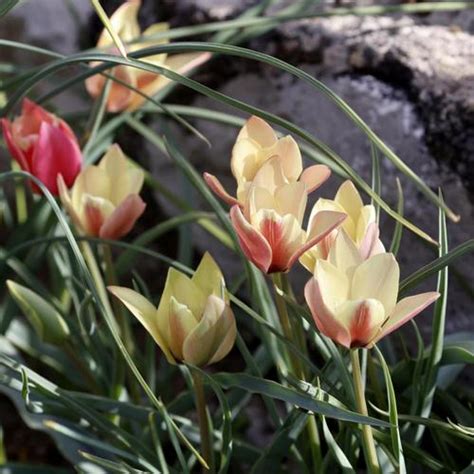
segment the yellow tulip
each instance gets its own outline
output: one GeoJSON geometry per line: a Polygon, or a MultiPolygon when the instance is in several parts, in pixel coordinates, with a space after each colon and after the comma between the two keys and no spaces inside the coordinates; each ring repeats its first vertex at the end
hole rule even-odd
{"type": "MultiPolygon", "coordinates": [[[[373,255],[385,252],[385,248],[379,238],[379,229],[376,219],[376,213],[374,205],[364,205],[360,195],[352,182],[347,180],[340,187],[333,201],[332,200],[319,198],[313,208],[310,215],[310,224],[320,211],[333,211],[346,213],[347,217],[341,227],[358,248],[362,258],[366,259],[373,255]]],[[[309,271],[313,272],[317,259],[326,259],[338,232],[338,229],[326,236],[318,245],[313,247],[300,257],[300,261],[309,271]]]]}
{"type": "MultiPolygon", "coordinates": [[[[245,124],[239,133],[232,151],[231,164],[232,173],[237,182],[237,188],[236,197],[231,196],[216,177],[208,173],[204,173],[204,178],[211,189],[222,199],[230,205],[239,204],[244,207],[251,186],[254,181],[259,181],[259,185],[264,185],[262,177],[262,171],[271,159],[279,161],[284,182],[291,183],[298,181],[305,182],[308,194],[316,189],[330,177],[330,169],[324,165],[314,165],[303,170],[302,157],[296,141],[289,135],[279,139],[270,125],[259,117],[252,116],[245,124]]],[[[264,169],[263,175],[268,175],[264,169]]]]}
{"type": "Polygon", "coordinates": [[[243,211],[238,203],[230,209],[231,220],[236,232],[243,252],[255,265],[265,273],[284,272],[288,271],[296,260],[307,250],[316,244],[338,226],[346,218],[344,213],[329,211],[321,211],[306,232],[301,228],[307,201],[307,186],[303,181],[286,182],[284,172],[281,161],[275,156],[268,160],[262,168],[250,187],[243,211]]]}
{"type": "Polygon", "coordinates": [[[69,191],[61,175],[58,178],[58,187],[61,200],[64,206],[77,228],[84,234],[109,239],[119,239],[130,231],[144,210],[146,206],[138,194],[143,184],[144,178],[144,172],[131,165],[118,145],[114,144],[109,149],[102,159],[98,166],[90,165],[83,169],[77,177],[72,187],[69,191]]]}
{"type": "Polygon", "coordinates": [[[359,250],[343,228],[339,232],[326,260],[317,260],[313,276],[305,286],[305,297],[316,325],[320,332],[347,348],[364,347],[371,347],[382,338],[406,323],[439,297],[438,292],[428,292],[404,298],[397,303],[399,284],[399,266],[393,254],[383,253],[372,256],[365,260],[361,257],[359,250]]]}
{"type": "Polygon", "coordinates": [[[219,361],[229,353],[233,346],[237,334],[235,319],[225,292],[225,284],[221,271],[211,256],[206,252],[192,279],[172,267],[170,268],[158,308],[137,292],[127,288],[114,286],[109,287],[109,291],[121,301],[141,323],[152,336],[170,363],[182,361],[199,366],[205,366],[219,361]]]}
{"type": "MultiPolygon", "coordinates": [[[[168,39],[154,40],[145,38],[168,30],[170,26],[166,23],[153,24],[142,33],[138,21],[138,12],[141,5],[141,0],[128,0],[119,7],[110,18],[111,24],[123,43],[134,43],[127,46],[127,50],[131,52],[146,48],[168,43],[168,39]],[[143,40],[136,40],[144,36],[143,40]]],[[[164,76],[128,66],[117,66],[110,71],[117,79],[139,90],[147,96],[153,96],[171,81],[164,76]]],[[[210,54],[197,52],[171,55],[159,54],[142,58],[142,61],[176,71],[181,74],[186,73],[209,59],[210,54]]],[[[107,111],[112,112],[119,112],[124,110],[133,111],[140,107],[146,99],[121,83],[112,82],[107,101],[107,111]]],[[[98,74],[86,79],[86,89],[93,98],[100,96],[107,80],[105,76],[98,74]]],[[[113,54],[117,52],[110,34],[104,29],[99,38],[97,48],[104,49],[113,54]]],[[[99,65],[96,61],[92,66],[99,65]]]]}

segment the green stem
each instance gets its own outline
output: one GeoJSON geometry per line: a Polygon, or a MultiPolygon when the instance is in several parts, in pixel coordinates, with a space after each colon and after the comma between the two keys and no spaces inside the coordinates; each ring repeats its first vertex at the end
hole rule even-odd
{"type": "MultiPolygon", "coordinates": [[[[350,351],[352,367],[354,386],[356,398],[357,408],[360,414],[367,416],[368,412],[366,402],[360,367],[360,363],[358,349],[354,349],[350,351]]],[[[370,425],[363,424],[362,429],[364,449],[368,471],[372,474],[380,474],[381,472],[376,452],[372,429],[370,425]]]]}
{"type": "Polygon", "coordinates": [[[208,474],[212,474],[215,472],[213,460],[212,440],[209,428],[209,422],[202,375],[197,371],[193,369],[192,373],[197,411],[200,430],[201,447],[202,455],[209,468],[202,467],[203,473],[208,474]]]}
{"type": "MultiPolygon", "coordinates": [[[[281,325],[286,338],[298,347],[303,350],[306,355],[308,353],[303,328],[296,323],[294,332],[291,325],[285,300],[278,290],[283,290],[292,297],[294,296],[285,274],[275,273],[272,276],[274,287],[275,300],[281,325]]],[[[315,416],[310,414],[306,428],[308,435],[311,453],[314,464],[315,472],[321,472],[322,460],[320,439],[315,416]]],[[[289,356],[291,362],[293,375],[306,382],[306,374],[303,365],[297,355],[290,351],[289,356]]]]}
{"type": "MultiPolygon", "coordinates": [[[[133,356],[134,350],[134,345],[129,320],[126,316],[123,310],[123,306],[114,299],[112,302],[112,306],[114,310],[114,314],[116,315],[123,339],[128,352],[133,356]]],[[[102,250],[105,266],[105,272],[108,285],[117,285],[118,281],[110,245],[106,244],[102,244],[102,250]]]]}
{"type": "Polygon", "coordinates": [[[92,375],[88,368],[80,358],[75,350],[69,343],[65,343],[63,347],[65,351],[78,370],[81,375],[86,383],[89,389],[93,393],[97,394],[101,394],[102,391],[96,380],[92,375]]]}
{"type": "MultiPolygon", "coordinates": [[[[28,211],[26,197],[25,184],[25,180],[18,180],[15,184],[15,196],[16,204],[17,218],[18,224],[23,224],[27,219],[28,215],[28,211]]],[[[18,164],[14,161],[12,161],[12,171],[20,171],[21,169],[18,164]]]]}

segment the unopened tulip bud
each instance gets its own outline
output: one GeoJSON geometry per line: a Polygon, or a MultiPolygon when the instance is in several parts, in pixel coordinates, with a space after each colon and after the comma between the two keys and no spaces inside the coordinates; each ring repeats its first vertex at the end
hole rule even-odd
{"type": "MultiPolygon", "coordinates": [[[[28,99],[24,99],[22,106],[22,113],[12,121],[5,119],[0,119],[2,125],[4,138],[11,155],[23,170],[31,174],[43,182],[47,189],[54,195],[58,194],[57,180],[59,175],[62,176],[66,187],[70,187],[81,169],[82,157],[76,136],[67,123],[44,109],[28,99]]],[[[34,183],[31,188],[36,192],[41,192],[34,183]]]]}
{"type": "Polygon", "coordinates": [[[192,279],[172,267],[169,271],[158,309],[140,294],[128,288],[113,286],[108,288],[137,318],[152,336],[170,363],[182,361],[198,366],[205,366],[219,361],[227,355],[233,347],[237,333],[235,319],[225,292],[225,284],[221,271],[210,255],[206,252],[192,279]]]}
{"type": "Polygon", "coordinates": [[[61,176],[57,179],[62,202],[78,229],[86,235],[110,239],[119,239],[129,232],[143,212],[146,206],[139,195],[144,179],[143,171],[131,165],[118,145],[112,145],[102,159],[98,166],[92,165],[86,167],[78,176],[72,188],[68,190],[61,176]]]}

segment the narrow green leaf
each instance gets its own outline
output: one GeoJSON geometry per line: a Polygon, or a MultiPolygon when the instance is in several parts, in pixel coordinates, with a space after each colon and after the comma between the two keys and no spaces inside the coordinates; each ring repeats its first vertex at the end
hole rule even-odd
{"type": "Polygon", "coordinates": [[[19,0],[0,0],[0,18],[4,16],[19,3],[19,0]]]}
{"type": "Polygon", "coordinates": [[[218,373],[213,378],[225,388],[234,387],[238,387],[250,392],[268,396],[285,402],[312,412],[322,414],[326,416],[344,421],[349,421],[355,423],[368,424],[373,426],[390,427],[389,423],[370,417],[361,415],[351,411],[336,407],[326,402],[316,400],[312,397],[306,394],[284,386],[276,382],[251,376],[246,374],[232,373],[218,373]]]}
{"type": "Polygon", "coordinates": [[[381,351],[375,345],[375,349],[379,358],[383,371],[387,393],[389,417],[391,425],[390,430],[391,434],[392,448],[396,460],[398,464],[397,469],[398,474],[406,474],[406,468],[398,420],[397,402],[389,367],[386,362],[381,351]]]}

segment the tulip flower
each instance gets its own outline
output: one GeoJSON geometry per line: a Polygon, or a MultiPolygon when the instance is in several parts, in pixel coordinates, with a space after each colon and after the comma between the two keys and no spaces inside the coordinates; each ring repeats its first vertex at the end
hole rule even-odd
{"type": "MultiPolygon", "coordinates": [[[[107,110],[114,113],[125,110],[132,111],[140,107],[146,99],[125,85],[126,84],[138,90],[147,96],[152,96],[171,82],[167,78],[159,74],[153,73],[132,67],[120,65],[111,69],[111,74],[122,82],[112,82],[107,101],[107,110]]],[[[141,5],[141,0],[128,0],[121,5],[110,18],[111,25],[124,43],[133,43],[125,47],[131,52],[168,43],[167,39],[152,40],[145,37],[167,31],[170,26],[166,23],[153,24],[142,33],[138,21],[138,11],[141,5]],[[143,36],[143,40],[139,39],[143,36]]],[[[210,53],[193,53],[174,54],[173,55],[159,54],[143,58],[142,61],[176,71],[181,74],[186,73],[209,59],[210,53]]],[[[106,76],[99,74],[86,79],[86,89],[93,98],[100,96],[107,80],[106,76]]],[[[106,50],[112,54],[117,54],[113,41],[108,31],[104,29],[99,38],[97,48],[106,50]]],[[[95,62],[91,66],[95,66],[101,63],[95,62]]]]}
{"type": "Polygon", "coordinates": [[[244,207],[251,184],[256,180],[259,180],[260,171],[270,160],[276,157],[280,161],[284,181],[288,183],[299,181],[305,182],[308,194],[316,189],[330,177],[330,169],[324,165],[314,165],[307,168],[303,171],[302,157],[296,141],[289,135],[279,139],[270,125],[258,117],[252,116],[245,124],[240,131],[232,151],[231,164],[232,173],[237,182],[237,197],[231,196],[216,177],[208,173],[204,173],[204,178],[211,189],[222,199],[227,203],[231,205],[239,204],[244,207]]]}
{"type": "Polygon", "coordinates": [[[236,323],[225,292],[225,285],[222,273],[210,254],[206,253],[192,278],[173,268],[169,269],[165,285],[158,308],[137,292],[127,288],[114,286],[109,287],[109,291],[119,299],[143,325],[161,349],[169,362],[175,364],[178,360],[199,366],[209,365],[219,361],[227,355],[232,348],[236,337],[236,323]]]}
{"type": "MultiPolygon", "coordinates": [[[[310,217],[310,226],[312,221],[319,212],[328,210],[347,213],[347,217],[341,227],[357,246],[361,256],[364,260],[376,254],[385,252],[385,248],[379,238],[379,229],[376,219],[376,211],[374,205],[364,205],[360,195],[353,183],[347,179],[339,188],[334,200],[324,199],[320,198],[313,207],[310,217]]],[[[318,259],[326,259],[339,230],[335,230],[324,238],[319,244],[313,247],[300,257],[300,261],[309,271],[313,272],[315,264],[318,259]]]]}
{"type": "Polygon", "coordinates": [[[86,235],[110,239],[119,239],[129,232],[144,210],[146,205],[138,195],[145,179],[143,171],[131,165],[118,145],[114,144],[109,149],[102,159],[98,166],[92,165],[85,167],[77,178],[72,188],[68,190],[61,175],[58,179],[58,185],[61,199],[64,206],[77,228],[86,235]]]}
{"type": "Polygon", "coordinates": [[[305,297],[316,325],[319,331],[336,342],[348,348],[366,347],[370,348],[382,338],[397,329],[419,313],[439,297],[438,292],[428,292],[404,298],[397,302],[399,283],[399,266],[393,254],[383,253],[375,255],[363,260],[356,245],[343,228],[339,232],[334,244],[331,248],[327,260],[317,260],[313,276],[305,286],[305,297]]]}
{"type": "Polygon", "coordinates": [[[341,223],[346,217],[344,213],[329,211],[321,211],[313,221],[307,232],[302,229],[302,222],[307,201],[307,185],[301,181],[286,183],[280,160],[275,156],[262,168],[261,181],[265,185],[260,185],[260,181],[254,181],[249,191],[247,202],[243,210],[240,205],[236,204],[230,209],[230,217],[237,234],[242,250],[247,257],[251,261],[264,273],[286,272],[303,253],[320,241],[341,223]]]}
{"type": "MultiPolygon", "coordinates": [[[[0,120],[2,125],[5,142],[12,156],[18,163],[21,169],[33,175],[41,181],[52,194],[58,195],[57,180],[58,175],[62,175],[65,185],[70,188],[81,169],[82,157],[77,139],[70,127],[65,122],[28,99],[24,99],[22,106],[22,114],[11,121],[5,118],[0,120]]],[[[33,184],[32,189],[36,192],[40,192],[39,188],[33,184]]]]}

